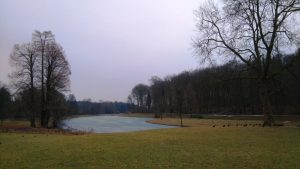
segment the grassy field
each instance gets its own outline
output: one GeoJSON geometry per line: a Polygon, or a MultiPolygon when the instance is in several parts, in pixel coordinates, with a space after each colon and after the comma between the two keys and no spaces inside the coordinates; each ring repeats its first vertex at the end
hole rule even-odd
{"type": "MultiPolygon", "coordinates": [[[[183,118],[183,126],[190,127],[235,127],[261,127],[262,123],[262,121],[258,120],[234,120],[214,119],[203,119],[187,118],[183,118]]],[[[165,118],[161,119],[157,118],[158,119],[149,120],[148,122],[156,124],[162,124],[169,125],[180,126],[180,119],[178,118],[165,118]]]]}
{"type": "Polygon", "coordinates": [[[90,134],[78,135],[47,133],[43,134],[25,133],[20,132],[14,133],[4,132],[0,132],[0,168],[6,169],[23,168],[55,168],[106,169],[117,169],[126,168],[130,169],[151,168],[155,169],[176,168],[180,169],[185,168],[240,169],[250,168],[261,169],[265,168],[270,169],[295,169],[300,168],[300,128],[292,127],[265,128],[259,127],[212,127],[208,125],[198,127],[191,127],[143,131],[139,132],[108,134],[90,134]]]}
{"type": "MultiPolygon", "coordinates": [[[[183,125],[186,126],[193,127],[214,126],[212,125],[219,126],[228,125],[232,126],[241,125],[254,126],[258,126],[263,124],[263,119],[264,117],[260,115],[206,115],[200,115],[201,118],[196,118],[184,117],[183,120],[183,125]]],[[[298,115],[275,115],[273,116],[277,125],[280,125],[296,127],[300,127],[300,116],[298,115]]],[[[148,122],[154,123],[172,125],[176,125],[176,126],[180,125],[180,121],[179,117],[176,117],[176,115],[169,115],[171,114],[165,115],[164,113],[162,121],[159,117],[148,122]]],[[[148,113],[127,113],[125,114],[121,114],[122,116],[133,117],[154,117],[154,114],[148,113]]]]}

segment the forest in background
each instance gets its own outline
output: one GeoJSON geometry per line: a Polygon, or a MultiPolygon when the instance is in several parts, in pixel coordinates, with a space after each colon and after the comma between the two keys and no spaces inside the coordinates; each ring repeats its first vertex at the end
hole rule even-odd
{"type": "MultiPolygon", "coordinates": [[[[254,115],[261,114],[261,107],[258,94],[258,87],[255,79],[250,78],[252,73],[244,64],[233,61],[227,64],[191,71],[185,71],[177,75],[167,76],[163,79],[155,76],[150,79],[151,84],[149,86],[145,84],[138,84],[133,88],[131,93],[128,97],[128,103],[120,102],[94,102],[90,99],[79,100],[78,102],[73,94],[66,96],[60,93],[56,108],[61,118],[72,115],[85,115],[110,114],[132,112],[141,112],[154,113],[158,115],[165,114],[176,115],[183,114],[197,117],[197,115],[209,114],[230,115],[254,115]]],[[[274,76],[272,86],[272,103],[275,115],[300,115],[300,51],[298,50],[295,54],[279,56],[273,60],[274,63],[272,69],[274,76]]],[[[28,93],[21,92],[13,96],[6,85],[1,84],[0,89],[0,115],[1,119],[8,118],[30,118],[28,93]]],[[[40,94],[37,92],[35,97],[39,98],[40,94]]]]}
{"type": "MultiPolygon", "coordinates": [[[[121,102],[112,102],[108,101],[94,102],[90,99],[85,99],[77,101],[74,94],[71,94],[67,96],[61,94],[60,100],[60,104],[56,104],[56,109],[60,114],[61,119],[68,116],[75,115],[89,115],[110,114],[125,113],[133,109],[132,106],[127,103],[121,102]]],[[[30,112],[28,109],[29,104],[27,99],[25,95],[24,96],[20,95],[14,96],[11,93],[9,89],[6,85],[0,84],[0,119],[28,119],[30,116],[30,112]]],[[[36,117],[39,118],[39,115],[36,117]]]]}
{"type": "MultiPolygon", "coordinates": [[[[258,85],[252,71],[248,69],[246,65],[236,61],[232,61],[226,64],[192,71],[186,71],[176,75],[168,76],[163,79],[156,77],[150,78],[151,85],[139,84],[133,88],[131,93],[128,97],[128,102],[136,106],[135,112],[151,112],[159,114],[173,114],[177,115],[181,114],[203,114],[246,115],[262,114],[261,105],[259,98],[258,85]]],[[[271,96],[271,102],[273,107],[274,115],[300,115],[300,49],[295,54],[285,55],[279,55],[273,59],[273,63],[271,68],[272,82],[270,86],[271,96]]]]}

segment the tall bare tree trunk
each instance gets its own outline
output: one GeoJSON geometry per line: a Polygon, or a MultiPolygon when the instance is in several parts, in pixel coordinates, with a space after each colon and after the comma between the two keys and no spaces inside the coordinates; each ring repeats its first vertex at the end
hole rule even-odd
{"type": "Polygon", "coordinates": [[[46,88],[47,94],[46,92],[45,107],[46,107],[45,110],[45,123],[47,127],[48,127],[48,126],[50,119],[50,113],[49,104],[51,101],[51,96],[52,92],[51,94],[50,83],[50,75],[48,70],[47,75],[46,84],[46,88]]]}
{"type": "Polygon", "coordinates": [[[181,100],[179,107],[179,111],[180,123],[180,127],[183,127],[183,120],[182,117],[183,119],[182,115],[183,111],[182,113],[183,110],[182,105],[183,104],[181,100]]]}
{"type": "Polygon", "coordinates": [[[44,82],[44,42],[41,43],[43,43],[42,46],[41,63],[42,61],[41,66],[41,126],[46,128],[47,126],[45,119],[46,119],[45,104],[45,97],[44,82]]]}
{"type": "Polygon", "coordinates": [[[34,101],[34,95],[33,82],[31,82],[31,87],[30,91],[31,89],[30,96],[31,94],[30,98],[31,96],[30,104],[31,102],[30,107],[31,114],[30,121],[30,126],[34,128],[36,127],[35,120],[35,116],[34,101]]]}
{"type": "Polygon", "coordinates": [[[259,92],[261,104],[262,104],[262,112],[264,116],[264,121],[263,126],[270,126],[274,125],[274,121],[275,123],[273,116],[273,112],[270,97],[270,91],[268,83],[264,81],[260,86],[259,92]]]}
{"type": "Polygon", "coordinates": [[[34,128],[36,127],[35,121],[35,117],[34,100],[34,76],[33,65],[34,67],[33,60],[33,54],[31,54],[30,59],[30,112],[31,110],[30,115],[30,126],[34,128]]]}

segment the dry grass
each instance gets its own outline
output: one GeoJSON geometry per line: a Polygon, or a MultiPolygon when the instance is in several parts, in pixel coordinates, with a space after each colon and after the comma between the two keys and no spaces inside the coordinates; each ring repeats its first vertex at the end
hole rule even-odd
{"type": "Polygon", "coordinates": [[[132,113],[131,112],[127,113],[120,114],[121,116],[130,117],[149,117],[153,118],[154,116],[154,114],[152,113],[132,113]]]}
{"type": "MultiPolygon", "coordinates": [[[[232,120],[212,119],[200,119],[188,118],[184,118],[183,121],[183,126],[188,127],[235,127],[245,127],[249,126],[254,127],[258,127],[262,125],[262,121],[254,120],[232,120]]],[[[148,122],[157,124],[172,125],[179,126],[180,124],[180,119],[178,118],[165,118],[161,119],[157,119],[149,120],[148,122]]]]}
{"type": "Polygon", "coordinates": [[[51,128],[43,128],[39,127],[33,128],[30,127],[30,122],[25,120],[5,120],[1,122],[0,123],[0,132],[7,133],[29,133],[48,134],[54,134],[75,135],[79,135],[91,133],[91,132],[80,131],[76,130],[66,129],[61,129],[55,128],[57,129],[51,128]]]}
{"type": "Polygon", "coordinates": [[[29,125],[30,127],[30,122],[25,120],[14,120],[9,119],[1,121],[0,122],[0,129],[19,129],[28,128],[29,125]]]}

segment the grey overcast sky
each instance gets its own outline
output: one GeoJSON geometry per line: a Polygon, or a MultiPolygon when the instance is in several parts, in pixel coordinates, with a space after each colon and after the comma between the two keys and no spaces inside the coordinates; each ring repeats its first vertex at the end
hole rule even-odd
{"type": "Polygon", "coordinates": [[[9,61],[9,56],[14,45],[30,41],[33,30],[51,30],[55,35],[56,41],[62,45],[66,53],[71,66],[71,92],[75,94],[77,99],[91,98],[93,100],[125,101],[132,88],[139,83],[149,84],[149,79],[155,75],[161,77],[181,72],[181,71],[194,69],[198,67],[198,60],[193,54],[193,50],[191,46],[191,39],[195,33],[195,18],[192,12],[199,7],[201,0],[76,0],[0,0],[0,82],[10,84],[7,76],[12,70],[9,61]]]}

